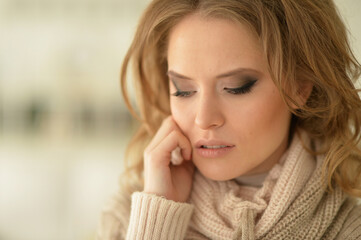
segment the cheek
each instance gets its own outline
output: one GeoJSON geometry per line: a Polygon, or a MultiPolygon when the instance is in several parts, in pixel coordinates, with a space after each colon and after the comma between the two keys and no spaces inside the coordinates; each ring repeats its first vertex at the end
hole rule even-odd
{"type": "MultiPolygon", "coordinates": [[[[179,101],[178,103],[174,96],[170,96],[170,106],[171,114],[174,120],[183,132],[184,131],[184,127],[183,126],[185,118],[183,113],[182,115],[182,106],[180,106],[179,101]]],[[[171,94],[177,91],[176,90],[172,85],[173,84],[169,83],[169,90],[170,94],[171,94]]]]}
{"type": "Polygon", "coordinates": [[[251,104],[244,105],[239,108],[243,110],[233,111],[233,125],[237,128],[241,128],[244,130],[243,133],[249,137],[256,136],[264,136],[270,133],[271,135],[276,134],[284,129],[287,129],[288,124],[290,120],[290,113],[287,107],[283,102],[279,95],[274,93],[274,94],[260,96],[260,95],[250,101],[251,104]]]}
{"type": "Polygon", "coordinates": [[[291,114],[287,106],[283,101],[277,90],[275,89],[270,95],[261,107],[263,108],[264,116],[263,116],[270,129],[274,129],[277,131],[279,131],[283,129],[287,129],[288,123],[290,119],[291,114]]]}
{"type": "Polygon", "coordinates": [[[290,119],[291,119],[291,114],[286,106],[280,98],[277,98],[277,100],[268,105],[263,107],[264,112],[263,113],[260,121],[262,121],[260,129],[264,134],[264,138],[272,144],[272,140],[274,141],[273,144],[277,144],[287,135],[288,135],[290,119]]]}
{"type": "Polygon", "coordinates": [[[192,123],[191,125],[192,115],[193,114],[192,111],[185,104],[181,104],[175,100],[170,99],[172,100],[170,100],[171,113],[173,117],[174,120],[182,131],[187,137],[189,137],[188,133],[190,130],[192,123]]]}

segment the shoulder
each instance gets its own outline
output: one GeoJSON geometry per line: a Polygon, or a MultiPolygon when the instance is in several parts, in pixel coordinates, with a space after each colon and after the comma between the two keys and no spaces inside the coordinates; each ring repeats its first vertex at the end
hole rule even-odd
{"type": "Polygon", "coordinates": [[[358,240],[361,240],[361,199],[355,203],[341,229],[336,239],[358,240]]]}

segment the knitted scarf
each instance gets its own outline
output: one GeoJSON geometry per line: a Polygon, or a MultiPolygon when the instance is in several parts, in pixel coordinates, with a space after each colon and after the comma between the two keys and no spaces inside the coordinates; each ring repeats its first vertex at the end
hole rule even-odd
{"type": "Polygon", "coordinates": [[[288,150],[278,164],[273,167],[266,178],[261,188],[243,186],[235,181],[215,181],[208,179],[197,171],[195,175],[192,193],[189,200],[195,207],[187,233],[186,239],[240,239],[244,240],[263,239],[271,240],[276,239],[334,239],[339,232],[354,204],[337,186],[333,193],[325,191],[324,180],[321,179],[321,169],[324,156],[313,157],[310,153],[305,150],[299,137],[295,135],[288,150]]]}

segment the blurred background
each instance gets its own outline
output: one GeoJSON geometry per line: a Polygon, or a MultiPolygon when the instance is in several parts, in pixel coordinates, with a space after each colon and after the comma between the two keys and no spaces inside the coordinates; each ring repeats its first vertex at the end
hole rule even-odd
{"type": "MultiPolygon", "coordinates": [[[[135,125],[126,109],[119,90],[119,71],[122,60],[133,36],[138,19],[149,0],[0,0],[0,240],[81,240],[94,239],[100,212],[107,198],[117,191],[118,178],[122,168],[122,161],[125,148],[135,125]]],[[[351,32],[351,39],[357,56],[360,61],[361,39],[361,0],[337,0],[336,2],[351,32]]]]}

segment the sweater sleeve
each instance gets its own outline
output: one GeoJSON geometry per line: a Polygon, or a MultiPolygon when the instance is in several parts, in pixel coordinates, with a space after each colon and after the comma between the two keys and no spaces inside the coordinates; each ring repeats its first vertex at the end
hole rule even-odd
{"type": "Polygon", "coordinates": [[[153,239],[169,239],[180,240],[184,238],[194,208],[192,204],[175,202],[156,195],[142,192],[134,192],[132,196],[131,210],[129,224],[127,232],[127,240],[146,239],[144,240],[153,239]]]}

